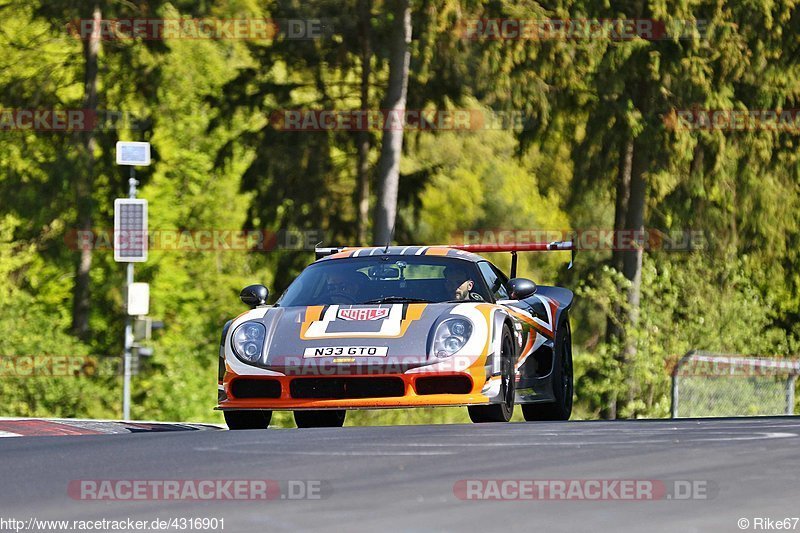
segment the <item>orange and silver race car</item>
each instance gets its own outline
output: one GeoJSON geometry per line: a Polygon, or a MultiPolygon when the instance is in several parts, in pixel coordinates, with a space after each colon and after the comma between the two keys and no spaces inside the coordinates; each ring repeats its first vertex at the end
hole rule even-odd
{"type": "Polygon", "coordinates": [[[262,284],[246,287],[239,297],[252,309],[224,325],[219,355],[218,404],[230,429],[267,428],[273,410],[292,410],[298,427],[342,426],[348,409],[466,406],[473,422],[501,422],[510,420],[515,404],[520,404],[526,420],[566,420],[572,412],[573,373],[569,316],[574,293],[564,288],[537,285],[529,279],[514,277],[518,251],[574,250],[570,241],[513,245],[409,246],[317,249],[317,259],[296,278],[274,305],[267,305],[268,290],[262,284]],[[512,251],[512,280],[475,252],[512,251]]]}

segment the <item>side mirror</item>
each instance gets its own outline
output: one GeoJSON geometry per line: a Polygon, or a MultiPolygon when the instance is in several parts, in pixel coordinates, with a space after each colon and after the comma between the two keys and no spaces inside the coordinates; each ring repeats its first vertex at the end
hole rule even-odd
{"type": "Polygon", "coordinates": [[[525,299],[535,294],[537,290],[537,285],[532,280],[525,278],[514,278],[508,281],[508,285],[510,292],[510,299],[520,300],[525,299]]]}
{"type": "Polygon", "coordinates": [[[264,285],[256,284],[244,288],[239,295],[242,302],[252,308],[254,308],[266,304],[269,293],[268,289],[264,285]]]}

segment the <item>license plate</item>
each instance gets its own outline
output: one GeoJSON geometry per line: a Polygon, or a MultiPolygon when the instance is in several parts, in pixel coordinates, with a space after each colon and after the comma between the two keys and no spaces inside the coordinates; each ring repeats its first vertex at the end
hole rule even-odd
{"type": "Polygon", "coordinates": [[[323,347],[305,348],[304,355],[305,358],[322,357],[355,356],[354,357],[386,357],[388,352],[388,347],[384,346],[380,347],[372,346],[339,346],[337,347],[323,347]]]}

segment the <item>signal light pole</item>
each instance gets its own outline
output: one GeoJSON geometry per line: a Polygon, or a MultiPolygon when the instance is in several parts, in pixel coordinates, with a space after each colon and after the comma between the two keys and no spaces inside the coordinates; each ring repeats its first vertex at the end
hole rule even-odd
{"type": "MultiPolygon", "coordinates": [[[[124,348],[123,379],[123,420],[130,420],[130,393],[132,346],[133,342],[132,321],[131,315],[126,312],[124,348]]],[[[126,276],[126,300],[130,298],[130,289],[134,281],[134,262],[128,262],[126,276]]],[[[135,167],[130,165],[129,192],[129,199],[136,199],[138,182],[135,178],[135,167]]]]}
{"type": "MultiPolygon", "coordinates": [[[[126,314],[124,340],[123,369],[123,420],[130,419],[131,376],[132,350],[134,342],[133,327],[133,314],[148,314],[149,301],[141,302],[142,298],[133,298],[134,276],[134,262],[146,262],[148,245],[147,224],[147,200],[137,200],[137,188],[138,182],[135,177],[135,166],[147,166],[151,163],[149,143],[135,142],[118,142],[116,156],[117,164],[130,166],[130,172],[128,199],[115,199],[115,218],[114,239],[115,261],[127,263],[125,292],[126,296],[126,314]],[[137,309],[133,308],[135,300],[137,309]]],[[[149,300],[149,292],[143,299],[149,300]]]]}

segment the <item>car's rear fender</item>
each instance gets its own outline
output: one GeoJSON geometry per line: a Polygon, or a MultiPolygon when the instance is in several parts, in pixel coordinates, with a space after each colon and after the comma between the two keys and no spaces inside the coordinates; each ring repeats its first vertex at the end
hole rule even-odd
{"type": "Polygon", "coordinates": [[[547,297],[555,301],[558,305],[554,319],[556,330],[561,323],[561,317],[570,309],[573,302],[574,296],[573,292],[568,289],[560,287],[538,285],[536,294],[547,297]]]}

